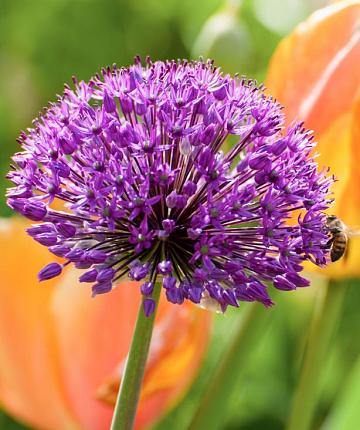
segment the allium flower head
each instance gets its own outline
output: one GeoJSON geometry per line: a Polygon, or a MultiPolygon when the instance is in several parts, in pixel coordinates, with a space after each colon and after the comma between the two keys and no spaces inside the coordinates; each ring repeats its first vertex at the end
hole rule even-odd
{"type": "Polygon", "coordinates": [[[298,123],[285,130],[281,106],[269,97],[253,81],[225,76],[210,62],[152,62],[148,59],[144,66],[137,57],[129,68],[106,68],[87,83],[74,81],[75,89],[66,86],[63,95],[34,122],[34,127],[21,134],[19,140],[24,152],[15,154],[13,170],[8,176],[16,186],[8,190],[8,204],[15,210],[38,223],[28,230],[29,234],[56,255],[65,258],[65,263],[51,263],[38,274],[41,281],[56,276],[70,263],[83,270],[79,281],[91,283],[93,295],[109,292],[117,281],[125,275],[142,283],[140,290],[146,298],[144,304],[146,315],[154,310],[152,295],[155,282],[161,281],[169,301],[179,305],[186,299],[199,304],[203,298],[216,301],[224,311],[228,305],[237,306],[239,301],[260,301],[266,306],[273,304],[268,293],[269,284],[282,291],[309,285],[299,274],[305,259],[324,266],[328,253],[324,211],[329,207],[328,191],[333,180],[314,163],[312,135],[298,123]],[[64,201],[64,210],[59,210],[58,200],[64,201]]]}

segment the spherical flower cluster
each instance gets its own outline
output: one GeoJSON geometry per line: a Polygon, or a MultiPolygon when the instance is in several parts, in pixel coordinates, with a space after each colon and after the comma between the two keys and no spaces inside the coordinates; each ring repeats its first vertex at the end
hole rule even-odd
{"type": "Polygon", "coordinates": [[[63,95],[34,122],[34,127],[18,137],[24,151],[13,156],[14,165],[8,176],[16,186],[8,190],[8,204],[15,210],[37,223],[27,230],[33,238],[64,260],[48,264],[39,274],[40,281],[59,275],[70,262],[83,271],[79,281],[92,284],[93,295],[109,292],[125,274],[142,283],[140,289],[145,298],[144,307],[146,315],[151,314],[155,306],[152,296],[155,283],[161,282],[170,303],[181,304],[186,298],[197,304],[206,299],[216,302],[223,311],[229,305],[238,307],[240,301],[258,301],[269,307],[272,303],[268,292],[269,284],[280,290],[292,290],[309,284],[299,273],[306,259],[320,266],[326,264],[328,235],[324,212],[331,202],[328,198],[329,187],[334,180],[314,163],[312,135],[298,123],[285,130],[281,106],[269,97],[252,81],[222,74],[211,62],[170,61],[153,63],[148,58],[144,66],[138,58],[129,68],[106,68],[87,83],[74,81],[74,90],[66,85],[63,95]]]}

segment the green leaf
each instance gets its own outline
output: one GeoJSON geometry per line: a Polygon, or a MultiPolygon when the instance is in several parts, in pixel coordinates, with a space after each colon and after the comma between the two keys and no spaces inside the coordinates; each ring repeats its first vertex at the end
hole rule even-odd
{"type": "Polygon", "coordinates": [[[30,428],[23,425],[15,421],[9,416],[5,414],[6,413],[0,410],[0,429],[5,430],[30,430],[30,428]]]}

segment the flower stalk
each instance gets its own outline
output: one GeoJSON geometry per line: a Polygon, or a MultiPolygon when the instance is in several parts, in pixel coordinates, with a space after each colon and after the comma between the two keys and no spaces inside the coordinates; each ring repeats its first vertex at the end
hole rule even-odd
{"type": "Polygon", "coordinates": [[[137,319],[127,360],[124,374],[121,383],[115,407],[111,426],[111,430],[129,430],[133,428],[143,378],[151,340],[156,312],[160,297],[161,287],[161,283],[156,283],[154,289],[152,296],[156,306],[154,311],[147,317],[144,312],[144,301],[147,299],[143,299],[139,308],[137,319]]]}
{"type": "Polygon", "coordinates": [[[343,302],[347,291],[347,287],[346,283],[330,281],[326,287],[319,291],[318,301],[315,307],[305,354],[292,406],[288,423],[287,430],[310,430],[318,402],[321,386],[322,371],[326,358],[331,340],[336,328],[341,312],[343,302]]]}

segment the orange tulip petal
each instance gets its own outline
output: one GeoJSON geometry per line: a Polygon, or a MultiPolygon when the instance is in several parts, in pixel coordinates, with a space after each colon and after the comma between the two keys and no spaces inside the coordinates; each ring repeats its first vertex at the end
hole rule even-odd
{"type": "MultiPolygon", "coordinates": [[[[194,376],[199,366],[207,345],[209,336],[209,327],[212,317],[211,313],[200,309],[189,303],[175,309],[178,326],[174,331],[173,324],[174,315],[170,311],[161,319],[160,326],[156,326],[154,330],[153,339],[142,388],[139,410],[135,424],[136,430],[145,427],[160,417],[162,413],[172,406],[184,393],[194,376]]],[[[123,361],[113,374],[98,390],[98,397],[114,406],[124,367],[123,361]]],[[[162,308],[166,309],[169,305],[163,303],[162,308]]],[[[162,296],[162,302],[166,301],[162,296]]]]}
{"type": "MultiPolygon", "coordinates": [[[[352,172],[358,176],[357,180],[359,179],[360,169],[360,153],[359,149],[360,141],[360,87],[355,99],[352,110],[352,122],[351,126],[352,138],[352,163],[351,168],[352,166],[352,172]]],[[[360,63],[360,57],[359,60],[360,63]]]]}
{"type": "Polygon", "coordinates": [[[183,393],[192,380],[199,366],[207,345],[209,336],[209,325],[211,321],[211,313],[198,308],[189,302],[176,309],[178,325],[174,331],[169,314],[161,326],[161,333],[158,329],[154,334],[155,338],[162,339],[163,348],[153,349],[148,365],[144,380],[140,404],[147,414],[139,414],[136,423],[136,428],[142,428],[146,420],[152,421],[159,416],[158,412],[171,406],[183,393]]]}
{"type": "MultiPolygon", "coordinates": [[[[352,116],[351,135],[352,154],[351,163],[351,171],[343,193],[339,202],[337,212],[339,215],[349,227],[360,231],[360,157],[359,153],[360,137],[360,92],[353,106],[352,116]]],[[[352,277],[360,277],[360,266],[359,262],[360,250],[360,236],[350,237],[348,247],[347,259],[343,260],[342,265],[333,276],[341,278],[345,276],[352,277]]]]}
{"type": "MultiPolygon", "coordinates": [[[[132,282],[122,282],[111,293],[91,299],[89,287],[77,283],[73,276],[74,271],[70,270],[54,295],[53,307],[58,333],[59,349],[63,366],[64,383],[78,420],[86,430],[102,430],[110,425],[114,402],[119,384],[119,376],[122,370],[130,343],[140,299],[139,284],[132,282]],[[115,377],[108,378],[113,372],[117,369],[115,377]]],[[[147,425],[156,418],[160,416],[189,383],[197,369],[208,339],[210,315],[191,304],[176,307],[165,300],[161,300],[156,322],[137,420],[137,427],[147,425]]]]}
{"type": "MultiPolygon", "coordinates": [[[[28,223],[19,219],[3,220],[0,225],[0,272],[2,276],[0,287],[1,312],[0,317],[0,400],[8,411],[33,427],[49,430],[102,430],[109,427],[120,376],[130,343],[140,299],[139,284],[132,282],[121,283],[111,294],[91,298],[90,286],[77,283],[78,271],[72,268],[61,276],[37,286],[36,273],[52,258],[47,250],[34,242],[24,231],[28,223]],[[104,400],[104,389],[115,369],[117,370],[112,387],[110,406],[104,400]]],[[[137,428],[148,425],[169,407],[190,382],[199,366],[209,335],[210,314],[200,310],[190,303],[182,306],[175,306],[162,299],[159,307],[137,420],[137,428]]]]}
{"type": "Polygon", "coordinates": [[[130,283],[121,285],[110,294],[101,295],[92,299],[90,286],[78,283],[76,269],[70,269],[63,278],[59,289],[55,292],[52,305],[57,328],[57,334],[64,381],[70,401],[77,419],[85,430],[101,430],[110,426],[112,412],[112,408],[97,399],[97,391],[104,379],[125,356],[129,347],[140,296],[137,283],[130,283]]]}
{"type": "Polygon", "coordinates": [[[294,119],[305,120],[307,127],[315,130],[317,137],[335,120],[343,113],[349,110],[354,94],[359,86],[360,72],[360,1],[343,1],[329,6],[316,12],[305,22],[299,25],[292,34],[284,39],[280,44],[271,61],[267,79],[267,86],[272,95],[285,105],[288,122],[294,119]]]}
{"type": "Polygon", "coordinates": [[[337,180],[333,185],[331,189],[335,201],[335,205],[331,210],[332,212],[337,213],[337,209],[340,203],[339,199],[343,192],[350,175],[350,166],[353,155],[351,149],[351,143],[352,139],[351,134],[351,120],[352,122],[351,112],[347,112],[339,117],[318,137],[317,142],[316,151],[319,155],[318,161],[320,166],[331,167],[331,172],[337,180]]]}
{"type": "MultiPolygon", "coordinates": [[[[357,148],[360,142],[360,94],[353,106],[351,114],[344,116],[340,122],[331,126],[327,132],[323,134],[319,142],[324,148],[335,147],[341,148],[340,149],[337,161],[336,151],[324,153],[324,160],[330,164],[334,169],[339,169],[339,175],[341,174],[341,180],[334,187],[335,201],[333,212],[338,216],[352,229],[360,230],[360,156],[357,148]],[[350,150],[346,157],[349,161],[341,167],[344,153],[350,150]],[[342,122],[343,128],[339,127],[342,122]]],[[[315,269],[320,273],[334,279],[340,279],[346,277],[356,277],[360,276],[360,266],[359,262],[360,250],[360,236],[350,236],[346,258],[343,258],[323,269],[315,269]]],[[[316,267],[307,265],[308,270],[316,267]]]]}
{"type": "MultiPolygon", "coordinates": [[[[332,187],[335,204],[331,211],[338,216],[348,225],[360,225],[360,178],[359,173],[360,159],[358,147],[359,143],[359,107],[353,108],[353,103],[360,85],[360,1],[349,0],[335,3],[314,13],[308,20],[297,27],[292,34],[283,40],[272,58],[268,74],[267,83],[270,92],[284,104],[288,123],[294,119],[305,120],[305,126],[313,129],[318,143],[317,150],[320,154],[319,164],[328,166],[339,181],[332,187]]],[[[310,269],[319,271],[329,277],[336,278],[360,275],[360,265],[357,260],[360,253],[360,242],[355,238],[350,240],[348,258],[329,265],[326,269],[319,269],[312,265],[310,269]]]]}
{"type": "Polygon", "coordinates": [[[51,313],[49,308],[56,281],[49,281],[43,285],[38,284],[36,276],[38,271],[52,259],[49,252],[31,239],[25,232],[28,223],[19,219],[1,220],[0,229],[0,247],[1,251],[0,266],[1,279],[0,288],[0,300],[1,304],[0,321],[0,400],[8,411],[34,427],[50,430],[65,430],[79,429],[72,415],[63,390],[56,353],[57,349],[51,313]]]}

